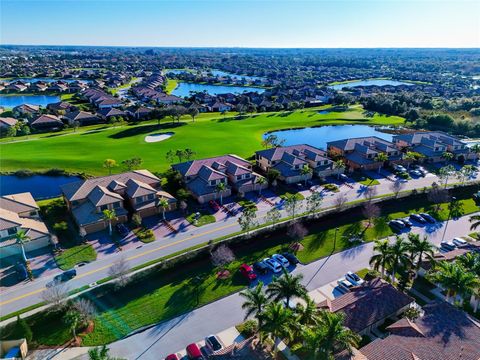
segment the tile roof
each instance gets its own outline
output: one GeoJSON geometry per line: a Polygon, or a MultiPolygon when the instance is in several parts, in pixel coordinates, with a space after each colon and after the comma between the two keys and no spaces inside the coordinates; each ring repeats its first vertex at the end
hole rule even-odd
{"type": "Polygon", "coordinates": [[[211,167],[215,162],[218,163],[224,164],[228,161],[245,167],[251,167],[250,162],[244,159],[232,154],[208,158],[184,162],[172,165],[172,168],[180,172],[181,176],[192,176],[198,174],[200,170],[203,166],[211,167]]]}
{"type": "Polygon", "coordinates": [[[324,150],[305,144],[298,144],[300,145],[285,146],[272,148],[258,151],[255,153],[271,161],[275,161],[280,160],[285,152],[289,153],[293,153],[293,151],[297,150],[306,154],[308,153],[311,158],[312,153],[327,158],[327,154],[324,150]]]}
{"type": "Polygon", "coordinates": [[[0,208],[17,213],[17,214],[25,212],[34,210],[38,210],[39,208],[35,201],[33,197],[28,191],[24,193],[20,193],[8,195],[4,195],[0,197],[0,208]]]}
{"type": "Polygon", "coordinates": [[[158,191],[151,186],[143,182],[133,179],[129,179],[126,184],[127,186],[127,190],[126,192],[129,197],[132,198],[143,196],[150,194],[154,194],[158,191]]]}
{"type": "Polygon", "coordinates": [[[10,117],[0,117],[0,124],[3,124],[7,126],[15,126],[13,125],[17,124],[18,120],[14,118],[10,117]]]}

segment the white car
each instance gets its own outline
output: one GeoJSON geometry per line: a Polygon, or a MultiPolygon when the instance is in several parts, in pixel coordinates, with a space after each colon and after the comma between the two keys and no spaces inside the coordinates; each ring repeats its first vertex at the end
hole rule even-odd
{"type": "Polygon", "coordinates": [[[275,273],[278,273],[282,271],[282,266],[280,263],[273,259],[269,258],[265,258],[263,261],[267,266],[269,268],[275,273]]]}
{"type": "Polygon", "coordinates": [[[441,247],[442,248],[449,251],[454,250],[456,247],[455,243],[452,241],[442,241],[440,245],[441,247]]]}
{"type": "Polygon", "coordinates": [[[270,257],[279,263],[284,267],[286,268],[290,266],[290,264],[288,260],[282,255],[278,254],[275,254],[270,257]]]}
{"type": "Polygon", "coordinates": [[[356,286],[359,286],[366,282],[355,273],[350,271],[345,275],[346,280],[347,280],[351,283],[356,286]]]}
{"type": "Polygon", "coordinates": [[[406,168],[401,165],[395,165],[394,168],[395,171],[401,172],[405,172],[407,171],[406,168]]]}
{"type": "Polygon", "coordinates": [[[457,237],[452,240],[453,244],[455,244],[457,246],[464,246],[468,244],[464,239],[457,237]]]}
{"type": "Polygon", "coordinates": [[[345,293],[350,291],[354,286],[352,283],[344,278],[337,280],[338,287],[341,291],[345,293]]]}

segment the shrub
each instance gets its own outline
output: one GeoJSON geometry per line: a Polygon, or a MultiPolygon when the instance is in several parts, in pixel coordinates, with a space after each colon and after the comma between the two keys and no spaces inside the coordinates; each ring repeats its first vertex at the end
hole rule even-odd
{"type": "Polygon", "coordinates": [[[337,185],[333,184],[327,184],[323,185],[325,189],[333,192],[339,192],[339,189],[337,185]]]}
{"type": "Polygon", "coordinates": [[[378,271],[374,270],[369,270],[366,274],[364,278],[366,281],[370,280],[374,278],[381,277],[381,275],[378,271]]]}
{"type": "Polygon", "coordinates": [[[237,330],[246,338],[253,336],[256,332],[257,330],[257,321],[252,319],[250,319],[241,324],[237,325],[237,330]]]}
{"type": "Polygon", "coordinates": [[[63,221],[56,223],[53,226],[54,231],[58,234],[64,233],[68,231],[68,226],[67,222],[63,221]]]}
{"type": "Polygon", "coordinates": [[[142,224],[142,220],[141,216],[137,213],[135,213],[132,217],[132,222],[135,227],[140,227],[142,224]]]}
{"type": "Polygon", "coordinates": [[[19,334],[27,340],[27,343],[31,343],[33,336],[32,330],[26,321],[18,315],[17,318],[17,324],[18,334],[19,334]]]}

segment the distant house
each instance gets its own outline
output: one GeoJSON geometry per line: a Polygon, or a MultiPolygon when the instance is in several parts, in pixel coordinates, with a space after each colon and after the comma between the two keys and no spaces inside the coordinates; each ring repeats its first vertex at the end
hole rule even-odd
{"type": "Polygon", "coordinates": [[[0,130],[2,133],[9,128],[15,126],[18,122],[18,120],[14,118],[10,117],[0,117],[0,130]]]}
{"type": "Polygon", "coordinates": [[[387,164],[394,164],[403,163],[403,154],[394,144],[378,137],[373,136],[371,137],[351,138],[329,142],[327,144],[327,149],[331,154],[343,157],[346,164],[351,170],[376,170],[385,164],[376,160],[379,153],[383,153],[388,157],[387,164]]]}
{"type": "Polygon", "coordinates": [[[67,102],[62,101],[55,103],[51,103],[47,105],[47,109],[52,112],[58,115],[64,114],[69,111],[76,109],[76,107],[69,103],[67,102]]]}
{"type": "Polygon", "coordinates": [[[257,165],[266,173],[271,169],[279,171],[280,175],[279,179],[289,184],[311,179],[313,174],[321,178],[336,174],[343,172],[343,168],[334,169],[332,160],[328,158],[327,153],[322,150],[306,144],[301,144],[290,146],[278,147],[257,151],[255,156],[257,165]],[[312,174],[301,174],[303,166],[309,166],[312,170],[312,174]]]}
{"type": "Polygon", "coordinates": [[[47,90],[48,89],[48,85],[46,83],[42,82],[36,82],[30,86],[30,90],[34,91],[35,92],[43,92],[47,90]]]}
{"type": "Polygon", "coordinates": [[[480,360],[480,327],[477,321],[471,318],[468,314],[445,302],[423,305],[424,314],[414,321],[404,318],[399,320],[386,328],[389,334],[386,338],[379,338],[359,349],[360,354],[369,360],[448,360],[480,360]]]}
{"type": "Polygon", "coordinates": [[[467,245],[460,247],[450,251],[444,252],[438,252],[434,254],[433,261],[425,260],[421,261],[418,273],[421,276],[425,276],[430,269],[431,269],[433,264],[438,262],[443,261],[451,262],[455,260],[459,257],[471,252],[475,253],[480,251],[480,244],[468,243],[467,245]]]}
{"type": "Polygon", "coordinates": [[[135,119],[140,120],[144,119],[148,119],[151,115],[153,110],[149,108],[145,107],[141,107],[137,108],[131,108],[127,111],[129,115],[135,119]]]}
{"type": "Polygon", "coordinates": [[[442,156],[446,151],[450,152],[454,155],[455,159],[461,162],[468,160],[475,159],[477,155],[473,152],[471,152],[466,143],[460,140],[455,137],[440,131],[430,131],[428,132],[418,132],[407,134],[396,135],[393,137],[393,141],[396,146],[401,149],[407,149],[411,151],[417,152],[425,156],[425,161],[430,162],[440,162],[445,160],[442,156]]]}
{"type": "Polygon", "coordinates": [[[28,89],[28,85],[21,83],[11,83],[5,87],[5,91],[6,90],[10,92],[22,92],[28,89]]]}
{"type": "Polygon", "coordinates": [[[123,111],[115,108],[102,108],[96,113],[98,114],[100,118],[107,120],[111,118],[112,117],[126,117],[127,114],[123,111]]]}
{"type": "Polygon", "coordinates": [[[15,236],[19,230],[24,230],[29,239],[24,246],[26,252],[32,251],[49,246],[51,243],[51,236],[46,226],[39,216],[39,208],[31,194],[27,192],[9,195],[0,196],[0,259],[12,255],[20,254],[21,250],[16,241],[15,236]]]}
{"type": "Polygon", "coordinates": [[[212,111],[217,112],[224,112],[231,111],[233,107],[233,105],[228,103],[223,103],[218,101],[211,105],[210,107],[212,111]]]}
{"type": "Polygon", "coordinates": [[[114,224],[127,222],[130,213],[137,213],[143,217],[160,213],[158,206],[160,198],[165,198],[169,203],[168,211],[174,210],[176,206],[176,198],[161,190],[160,179],[147,170],[136,170],[134,171],[65,184],[61,188],[62,192],[70,212],[77,225],[85,230],[87,234],[102,230],[108,227],[108,223],[103,218],[103,211],[108,209],[115,211],[117,217],[114,224]]]}
{"type": "Polygon", "coordinates": [[[55,129],[62,128],[64,124],[63,123],[57,116],[48,114],[43,114],[34,119],[29,123],[31,127],[36,129],[39,130],[50,129],[55,129]]]}
{"type": "Polygon", "coordinates": [[[17,106],[12,109],[14,116],[19,117],[25,117],[29,118],[33,117],[38,114],[39,114],[40,108],[39,106],[35,105],[26,104],[22,104],[17,106]]]}
{"type": "Polygon", "coordinates": [[[62,92],[60,93],[66,92],[69,90],[68,85],[60,83],[54,83],[56,84],[52,84],[48,89],[49,91],[58,92],[62,92]]]}
{"type": "Polygon", "coordinates": [[[70,125],[77,121],[79,122],[81,126],[89,125],[98,123],[102,120],[99,117],[89,112],[81,111],[73,111],[75,112],[70,112],[66,113],[63,117],[70,125]]]}
{"type": "Polygon", "coordinates": [[[230,196],[232,192],[232,188],[238,193],[244,194],[248,192],[266,188],[268,186],[266,183],[261,185],[258,182],[262,176],[254,172],[250,162],[235,155],[231,155],[222,156],[190,161],[172,165],[172,168],[181,174],[186,187],[197,201],[204,203],[218,198],[219,196],[217,189],[219,183],[225,184],[224,197],[230,196]]]}
{"type": "Polygon", "coordinates": [[[400,315],[407,309],[414,304],[414,299],[400,291],[387,282],[379,278],[366,282],[360,286],[355,287],[349,292],[339,297],[332,300],[327,299],[320,303],[317,307],[333,312],[342,312],[345,316],[344,325],[353,331],[361,335],[367,335],[373,330],[384,323],[388,318],[392,319],[400,315]]]}
{"type": "Polygon", "coordinates": [[[182,98],[172,95],[165,94],[161,93],[159,93],[159,94],[152,97],[153,100],[160,104],[169,105],[180,103],[184,101],[182,98]]]}

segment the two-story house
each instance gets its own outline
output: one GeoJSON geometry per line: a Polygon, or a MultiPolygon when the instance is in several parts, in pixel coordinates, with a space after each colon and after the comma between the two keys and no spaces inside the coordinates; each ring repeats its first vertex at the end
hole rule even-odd
{"type": "Polygon", "coordinates": [[[30,193],[20,193],[16,194],[0,196],[0,258],[2,258],[22,253],[21,249],[16,240],[16,235],[19,230],[24,230],[29,240],[24,244],[25,251],[28,252],[47,247],[51,244],[51,236],[46,226],[40,217],[38,206],[30,193]]]}
{"type": "Polygon", "coordinates": [[[476,158],[476,154],[469,149],[466,143],[448,134],[438,131],[433,131],[429,132],[418,132],[393,136],[393,143],[400,149],[405,149],[420,153],[425,157],[423,161],[432,162],[439,162],[446,160],[441,156],[447,151],[453,154],[455,159],[460,162],[464,162],[466,160],[472,160],[476,158]]]}
{"type": "Polygon", "coordinates": [[[342,157],[344,161],[351,171],[356,170],[374,170],[378,169],[384,165],[393,164],[398,164],[403,163],[403,153],[392,143],[386,140],[374,136],[372,137],[351,138],[328,142],[327,146],[328,151],[333,155],[342,157]],[[378,155],[382,153],[387,156],[386,162],[378,161],[378,155]]]}
{"type": "Polygon", "coordinates": [[[304,144],[290,146],[278,147],[257,151],[255,156],[257,166],[267,173],[271,169],[277,170],[280,174],[279,179],[289,184],[309,180],[314,175],[322,178],[343,172],[344,168],[334,168],[332,160],[327,157],[327,152],[312,146],[304,144]],[[302,169],[306,166],[311,167],[312,173],[302,174],[302,169]]]}
{"type": "Polygon", "coordinates": [[[218,186],[221,182],[226,186],[221,195],[225,197],[232,195],[232,189],[239,194],[244,194],[248,192],[263,189],[268,186],[266,182],[260,185],[259,180],[262,176],[254,172],[250,162],[235,155],[230,154],[222,156],[190,161],[172,165],[172,168],[180,173],[187,188],[195,199],[201,203],[219,198],[219,191],[218,186]]]}
{"type": "Polygon", "coordinates": [[[169,203],[168,211],[176,209],[176,198],[161,190],[160,179],[147,170],[136,170],[130,172],[85,180],[66,184],[61,187],[67,206],[79,228],[83,228],[87,234],[107,228],[108,223],[104,218],[104,210],[114,210],[116,215],[114,224],[126,222],[131,214],[136,213],[143,217],[155,215],[161,211],[158,206],[161,198],[166,198],[169,203]]]}

